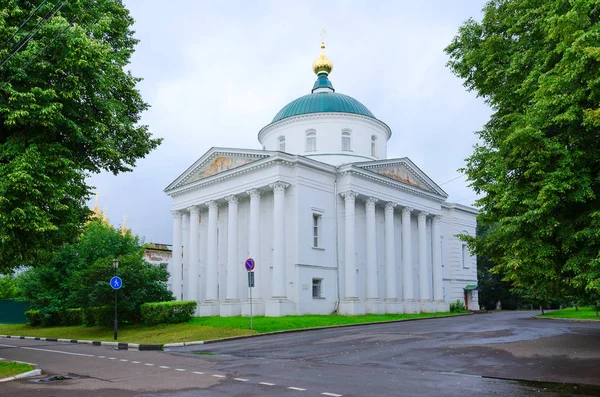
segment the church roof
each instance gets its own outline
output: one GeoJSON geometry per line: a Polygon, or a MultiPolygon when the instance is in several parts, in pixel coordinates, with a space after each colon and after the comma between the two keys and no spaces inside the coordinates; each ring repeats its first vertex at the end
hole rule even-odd
{"type": "Polygon", "coordinates": [[[349,96],[334,92],[316,92],[301,97],[291,102],[281,109],[274,118],[272,122],[276,122],[283,119],[299,115],[305,114],[326,112],[359,114],[368,117],[375,118],[372,112],[364,105],[357,100],[349,96]]]}

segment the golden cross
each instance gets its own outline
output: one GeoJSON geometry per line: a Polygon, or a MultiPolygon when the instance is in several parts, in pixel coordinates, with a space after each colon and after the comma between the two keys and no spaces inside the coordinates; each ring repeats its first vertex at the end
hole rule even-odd
{"type": "Polygon", "coordinates": [[[324,42],[325,33],[325,29],[323,28],[321,31],[321,41],[324,42]]]}
{"type": "Polygon", "coordinates": [[[127,219],[127,215],[124,215],[123,218],[124,223],[125,223],[127,219]]]}
{"type": "Polygon", "coordinates": [[[99,195],[97,192],[95,195],[96,200],[96,204],[98,204],[99,199],[99,195]]]}

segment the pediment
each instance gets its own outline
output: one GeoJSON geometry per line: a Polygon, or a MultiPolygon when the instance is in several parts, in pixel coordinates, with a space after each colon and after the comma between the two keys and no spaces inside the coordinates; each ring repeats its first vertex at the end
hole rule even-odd
{"type": "Polygon", "coordinates": [[[207,178],[256,161],[261,160],[271,156],[262,151],[235,149],[227,150],[228,149],[213,148],[205,154],[164,190],[167,191],[207,178]]]}
{"type": "Polygon", "coordinates": [[[356,164],[356,166],[402,183],[410,185],[435,194],[446,197],[449,196],[439,186],[417,167],[412,161],[406,158],[356,164]]]}

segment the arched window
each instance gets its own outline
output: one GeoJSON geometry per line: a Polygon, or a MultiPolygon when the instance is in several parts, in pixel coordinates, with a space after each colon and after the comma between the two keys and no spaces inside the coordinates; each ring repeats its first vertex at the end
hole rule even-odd
{"type": "Polygon", "coordinates": [[[309,152],[316,151],[316,139],[317,139],[315,130],[307,130],[306,135],[306,152],[309,152]]]}
{"type": "Polygon", "coordinates": [[[377,138],[374,134],[371,138],[371,156],[376,157],[377,157],[376,152],[376,144],[377,138]]]}
{"type": "Polygon", "coordinates": [[[279,147],[278,150],[284,152],[285,152],[285,136],[279,136],[278,139],[278,143],[279,147]]]}
{"type": "Polygon", "coordinates": [[[342,151],[351,151],[351,132],[347,130],[343,131],[342,132],[342,151]]]}

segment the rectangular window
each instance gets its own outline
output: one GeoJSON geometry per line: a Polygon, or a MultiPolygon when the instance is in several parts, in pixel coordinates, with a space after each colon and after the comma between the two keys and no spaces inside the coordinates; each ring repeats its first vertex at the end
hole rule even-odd
{"type": "Polygon", "coordinates": [[[306,141],[306,150],[307,152],[316,151],[316,136],[307,136],[306,141]]]}
{"type": "Polygon", "coordinates": [[[345,135],[342,135],[342,150],[345,151],[350,151],[351,149],[351,138],[349,134],[345,135]]]}
{"type": "Polygon", "coordinates": [[[371,143],[371,155],[372,157],[376,157],[376,143],[377,142],[373,141],[371,143]]]}
{"type": "Polygon", "coordinates": [[[315,298],[322,298],[322,279],[317,278],[313,278],[312,281],[312,297],[315,298]]]}
{"type": "Polygon", "coordinates": [[[462,246],[462,264],[464,269],[469,268],[468,263],[468,261],[470,257],[468,249],[467,244],[463,243],[462,246]]]}
{"type": "Polygon", "coordinates": [[[319,235],[320,231],[321,215],[317,214],[313,214],[313,247],[318,248],[320,243],[319,235]]]}

